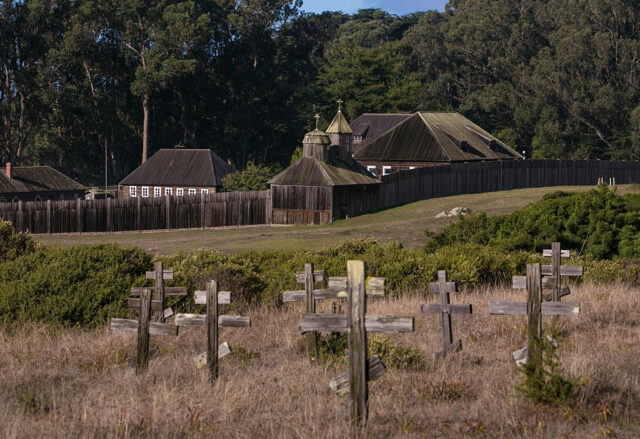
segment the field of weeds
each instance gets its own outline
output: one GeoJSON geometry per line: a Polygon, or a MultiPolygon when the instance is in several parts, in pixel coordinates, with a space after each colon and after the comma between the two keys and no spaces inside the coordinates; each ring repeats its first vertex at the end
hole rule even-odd
{"type": "MultiPolygon", "coordinates": [[[[248,310],[253,326],[249,329],[222,329],[220,340],[229,342],[236,353],[223,359],[218,382],[209,386],[205,369],[196,369],[193,357],[204,350],[205,337],[203,328],[181,330],[177,338],[151,337],[152,354],[148,372],[140,377],[134,374],[135,334],[101,330],[61,329],[34,324],[0,328],[0,433],[7,438],[52,437],[348,437],[348,400],[332,395],[327,382],[347,370],[344,359],[309,366],[297,329],[303,309],[301,303],[277,309],[248,310]]],[[[572,295],[564,299],[581,302],[581,315],[561,318],[558,353],[563,375],[577,377],[582,384],[576,400],[556,406],[537,405],[514,389],[523,376],[511,359],[511,351],[524,346],[525,316],[489,316],[488,300],[525,300],[524,292],[490,288],[452,294],[452,303],[472,303],[474,315],[453,315],[454,337],[463,340],[463,350],[442,360],[435,355],[442,345],[439,316],[417,314],[421,303],[437,302],[437,297],[406,296],[398,299],[369,300],[368,314],[415,315],[416,333],[391,335],[392,343],[419,349],[424,360],[419,367],[390,370],[369,386],[370,413],[366,437],[638,437],[640,433],[640,305],[639,290],[622,285],[600,286],[574,286],[572,295]]]]}

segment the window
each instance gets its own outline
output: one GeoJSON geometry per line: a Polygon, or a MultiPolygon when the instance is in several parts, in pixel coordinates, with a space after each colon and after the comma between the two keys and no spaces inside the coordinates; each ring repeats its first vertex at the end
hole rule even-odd
{"type": "Polygon", "coordinates": [[[154,187],[154,197],[160,197],[162,194],[162,188],[160,187],[154,187]]]}
{"type": "Polygon", "coordinates": [[[176,191],[176,195],[179,196],[183,196],[184,192],[183,188],[177,188],[176,191]]]}
{"type": "Polygon", "coordinates": [[[409,170],[411,170],[415,169],[415,166],[409,166],[409,170]]]}
{"type": "Polygon", "coordinates": [[[149,195],[149,187],[144,186],[142,187],[141,188],[141,197],[148,197],[149,195]]]}
{"type": "Polygon", "coordinates": [[[362,136],[360,135],[354,135],[353,138],[354,143],[358,143],[362,142],[362,136]]]}
{"type": "Polygon", "coordinates": [[[208,194],[209,192],[209,190],[207,189],[201,189],[201,193],[204,194],[208,194]]]}
{"type": "Polygon", "coordinates": [[[64,200],[65,197],[64,194],[61,193],[59,196],[60,201],[61,200],[64,200]]]}
{"type": "Polygon", "coordinates": [[[167,196],[171,196],[172,194],[172,188],[165,188],[165,195],[167,196]]]}
{"type": "Polygon", "coordinates": [[[196,195],[196,189],[189,189],[188,192],[189,195],[196,195]]]}
{"type": "Polygon", "coordinates": [[[130,197],[136,197],[137,195],[137,187],[135,186],[130,186],[130,197]]]}
{"type": "Polygon", "coordinates": [[[391,166],[383,166],[382,175],[389,175],[391,172],[391,166]]]}
{"type": "Polygon", "coordinates": [[[376,166],[367,166],[367,170],[375,176],[376,174],[376,166]]]}

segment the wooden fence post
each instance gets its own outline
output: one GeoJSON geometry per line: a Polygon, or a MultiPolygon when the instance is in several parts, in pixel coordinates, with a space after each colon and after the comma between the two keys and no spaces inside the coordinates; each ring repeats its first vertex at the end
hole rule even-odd
{"type": "Polygon", "coordinates": [[[171,197],[168,195],[165,196],[166,205],[165,209],[166,223],[166,229],[171,230],[170,213],[170,205],[171,197]]]}
{"type": "Polygon", "coordinates": [[[542,348],[541,343],[542,329],[541,308],[542,298],[541,277],[540,264],[527,264],[527,282],[528,299],[527,303],[528,323],[528,344],[527,363],[533,365],[537,368],[542,367],[542,348]]]}
{"type": "Polygon", "coordinates": [[[52,233],[52,228],[51,219],[52,221],[51,214],[51,199],[48,199],[46,203],[47,209],[47,214],[46,212],[47,218],[47,233],[50,234],[52,233]]]}
{"type": "MultiPolygon", "coordinates": [[[[314,280],[314,271],[312,263],[305,263],[305,290],[307,299],[306,300],[306,312],[309,313],[315,314],[314,280]]],[[[313,362],[317,360],[318,351],[317,344],[317,331],[310,331],[306,333],[307,343],[307,350],[310,362],[313,362]]]]}
{"type": "Polygon", "coordinates": [[[209,379],[211,383],[217,380],[219,372],[218,357],[218,303],[217,280],[210,280],[207,285],[207,296],[206,300],[207,312],[206,316],[207,346],[207,362],[209,370],[209,379]]]}
{"type": "Polygon", "coordinates": [[[205,230],[205,195],[201,190],[200,205],[200,218],[201,228],[205,230]]]}
{"type": "Polygon", "coordinates": [[[107,232],[113,233],[113,230],[112,206],[111,198],[106,198],[106,224],[107,232]]]}
{"type": "Polygon", "coordinates": [[[355,426],[361,426],[366,423],[367,415],[367,400],[368,394],[366,375],[367,361],[367,344],[365,328],[365,282],[364,277],[365,269],[363,261],[348,261],[348,311],[347,322],[349,329],[348,348],[349,352],[348,356],[351,397],[351,418],[355,426]]]}
{"type": "MultiPolygon", "coordinates": [[[[158,261],[155,268],[155,298],[161,302],[163,307],[164,308],[164,278],[163,263],[158,261]]],[[[157,319],[163,324],[165,320],[164,309],[162,309],[157,315],[157,319]]]]}
{"type": "Polygon", "coordinates": [[[21,232],[25,232],[24,227],[23,208],[23,201],[19,200],[18,203],[18,231],[21,232]]]}
{"type": "Polygon", "coordinates": [[[82,232],[83,223],[82,218],[82,209],[81,200],[80,198],[76,198],[76,226],[77,232],[81,234],[82,232]]]}
{"type": "Polygon", "coordinates": [[[143,288],[141,292],[139,318],[139,325],[137,339],[137,363],[136,372],[139,374],[147,370],[148,366],[149,348],[149,329],[151,306],[151,302],[152,288],[143,288]]]}
{"type": "Polygon", "coordinates": [[[141,217],[142,219],[141,210],[141,198],[142,200],[141,196],[137,197],[136,212],[136,227],[138,231],[142,231],[141,222],[142,222],[141,217]]]}
{"type": "Polygon", "coordinates": [[[552,291],[552,301],[560,301],[560,291],[561,279],[560,275],[561,255],[561,250],[559,242],[552,242],[552,277],[554,277],[554,287],[552,291]]]}

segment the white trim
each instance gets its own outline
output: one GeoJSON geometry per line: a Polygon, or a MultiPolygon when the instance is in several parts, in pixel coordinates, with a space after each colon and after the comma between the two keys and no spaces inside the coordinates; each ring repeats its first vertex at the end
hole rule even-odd
{"type": "Polygon", "coordinates": [[[166,187],[165,190],[165,196],[171,196],[172,194],[172,188],[168,187],[166,187]]]}
{"type": "Polygon", "coordinates": [[[130,186],[129,189],[130,189],[129,193],[130,197],[137,197],[137,187],[135,186],[130,186]]]}
{"type": "Polygon", "coordinates": [[[375,176],[377,176],[376,171],[376,166],[368,165],[367,168],[367,170],[375,176]]]}
{"type": "Polygon", "coordinates": [[[188,190],[188,194],[191,195],[196,195],[196,190],[195,188],[191,188],[189,189],[188,190]]]}
{"type": "Polygon", "coordinates": [[[411,170],[415,169],[415,166],[409,166],[409,170],[411,170]]]}
{"type": "Polygon", "coordinates": [[[389,175],[391,173],[392,167],[390,166],[383,166],[382,169],[382,175],[389,175]]]}
{"type": "Polygon", "coordinates": [[[142,186],[141,189],[141,197],[143,197],[145,198],[149,196],[149,187],[147,186],[142,186]]]}
{"type": "Polygon", "coordinates": [[[176,196],[183,196],[184,194],[184,189],[182,188],[177,188],[176,191],[176,196]]]}
{"type": "Polygon", "coordinates": [[[201,194],[209,194],[209,190],[207,189],[203,189],[205,188],[201,189],[201,194]]]}
{"type": "Polygon", "coordinates": [[[154,197],[158,197],[162,196],[162,188],[160,187],[154,187],[154,197]]]}

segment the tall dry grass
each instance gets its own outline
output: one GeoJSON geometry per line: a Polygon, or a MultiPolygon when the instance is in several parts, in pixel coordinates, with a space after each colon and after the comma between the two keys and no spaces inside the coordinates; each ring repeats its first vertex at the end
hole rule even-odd
{"type": "MultiPolygon", "coordinates": [[[[62,330],[34,324],[0,329],[0,429],[3,437],[284,437],[344,437],[348,435],[348,399],[335,397],[329,390],[327,381],[346,370],[346,364],[310,366],[301,351],[297,329],[302,311],[300,304],[273,311],[257,310],[251,313],[252,329],[224,329],[221,338],[245,354],[223,359],[219,381],[211,387],[203,370],[195,367],[192,357],[204,350],[204,329],[183,330],[177,338],[152,337],[152,357],[148,373],[140,377],[134,374],[135,334],[73,329],[62,330]]],[[[437,298],[407,297],[395,300],[369,301],[369,314],[416,315],[416,333],[391,336],[394,342],[419,348],[424,354],[424,370],[392,370],[370,385],[370,412],[367,437],[592,437],[603,435],[637,438],[640,434],[640,395],[639,290],[622,285],[600,286],[582,285],[566,300],[581,301],[583,311],[579,317],[562,318],[559,354],[565,375],[580,376],[586,381],[576,402],[563,407],[536,406],[513,389],[522,378],[509,355],[524,344],[525,317],[488,315],[488,300],[524,300],[524,292],[488,288],[452,295],[455,303],[473,303],[474,315],[453,317],[454,337],[463,339],[463,350],[442,360],[435,357],[442,344],[439,318],[434,315],[419,316],[419,303],[434,302],[437,298]]]]}

